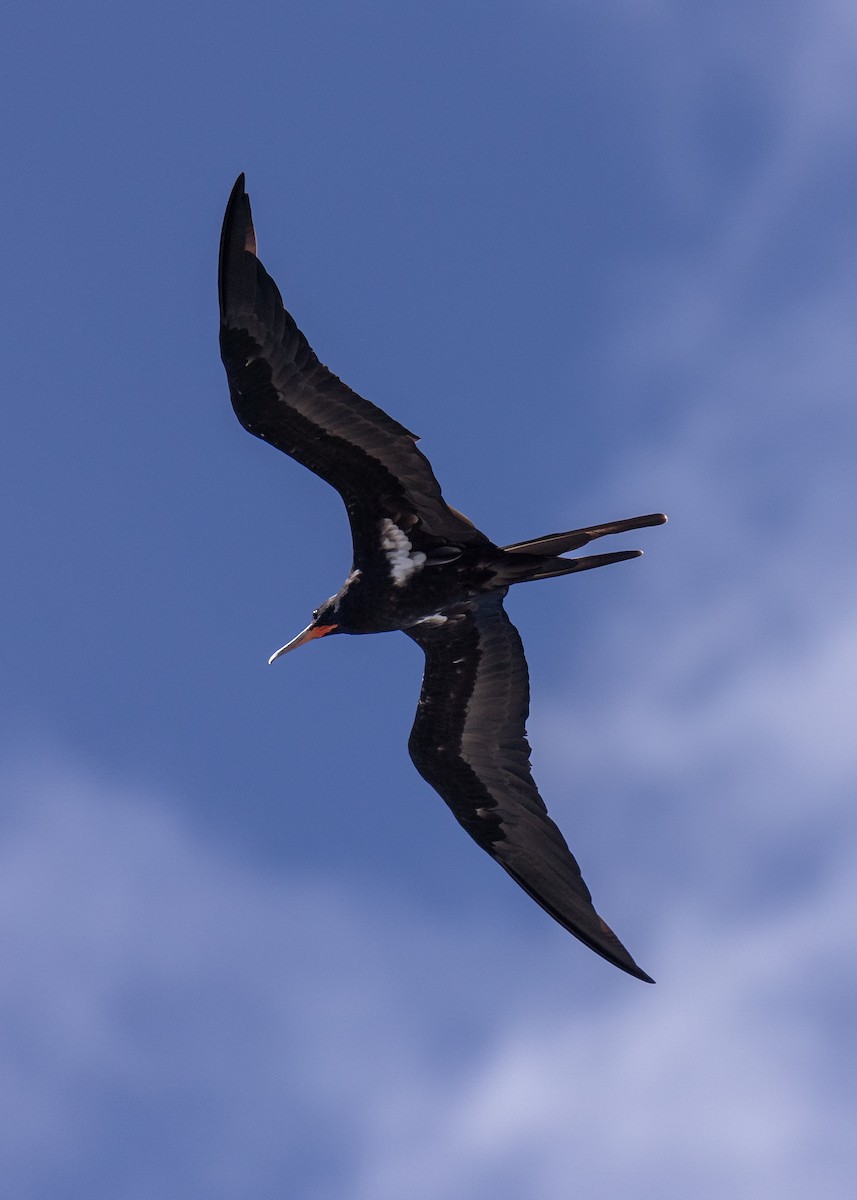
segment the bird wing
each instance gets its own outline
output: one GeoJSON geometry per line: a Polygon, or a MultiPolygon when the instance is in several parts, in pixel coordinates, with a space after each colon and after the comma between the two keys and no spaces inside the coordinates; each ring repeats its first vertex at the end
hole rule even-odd
{"type": "Polygon", "coordinates": [[[332,485],[342,495],[351,523],[356,564],[377,552],[379,523],[386,518],[403,528],[414,545],[421,549],[452,541],[464,546],[489,540],[445,503],[429,462],[416,446],[416,436],[347,386],[322,365],[284,306],[278,288],[258,259],[250,205],[241,174],[233,189],[224,219],[219,260],[220,340],[233,406],[240,422],[248,431],[293,457],[332,485]]]}
{"type": "Polygon", "coordinates": [[[577,863],[557,825],[550,818],[531,774],[525,723],[529,708],[528,671],[520,636],[503,609],[502,594],[493,593],[455,607],[405,630],[425,651],[426,663],[420,699],[409,743],[410,756],[421,775],[440,794],[464,829],[563,927],[604,958],[637,978],[652,982],[597,913],[577,863]]]}

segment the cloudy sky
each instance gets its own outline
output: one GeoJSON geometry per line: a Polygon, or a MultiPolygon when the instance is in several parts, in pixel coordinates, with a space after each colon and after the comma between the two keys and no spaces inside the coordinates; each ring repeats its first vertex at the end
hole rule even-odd
{"type": "Polygon", "coordinates": [[[15,1199],[542,1200],[633,1195],[643,1200],[851,1197],[856,1166],[857,953],[855,386],[857,375],[857,18],[852,4],[595,0],[505,2],[117,5],[14,5],[0,24],[3,201],[2,669],[0,673],[0,1164],[15,1199]],[[269,669],[265,660],[343,580],[351,544],[338,497],[313,476],[243,433],[232,415],[217,348],[216,251],[224,203],[238,171],[246,171],[263,258],[323,362],[421,436],[448,498],[500,542],[663,508],[672,523],[634,538],[644,560],[523,590],[508,602],[531,659],[534,771],[605,916],[658,985],[646,988],[589,953],[547,918],[465,836],[411,766],[405,746],[420,682],[421,653],[401,635],[320,643],[269,669]]]}

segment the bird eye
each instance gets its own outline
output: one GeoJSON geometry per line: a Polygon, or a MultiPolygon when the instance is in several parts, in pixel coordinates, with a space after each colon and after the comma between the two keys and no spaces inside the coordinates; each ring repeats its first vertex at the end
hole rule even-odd
{"type": "Polygon", "coordinates": [[[313,621],[316,621],[318,619],[320,610],[316,609],[317,610],[313,610],[312,617],[313,621]]]}

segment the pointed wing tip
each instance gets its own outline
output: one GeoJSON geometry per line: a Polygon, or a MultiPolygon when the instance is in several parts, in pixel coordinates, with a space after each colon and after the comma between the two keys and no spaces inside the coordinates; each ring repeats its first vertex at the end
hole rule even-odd
{"type": "Polygon", "coordinates": [[[229,197],[224,222],[224,230],[229,226],[230,230],[235,229],[236,234],[240,233],[238,222],[243,226],[244,242],[243,249],[255,255],[257,251],[255,234],[249,198],[246,191],[245,180],[245,173],[241,172],[237,178],[229,197]]]}
{"type": "Polygon", "coordinates": [[[638,965],[614,932],[599,914],[594,913],[600,930],[600,936],[587,935],[583,930],[570,924],[566,924],[566,928],[602,957],[626,973],[648,984],[654,984],[655,980],[638,965]]]}
{"type": "Polygon", "coordinates": [[[242,215],[243,206],[242,201],[248,200],[245,185],[245,175],[242,171],[238,176],[231,190],[227,204],[226,209],[224,224],[229,224],[242,215]]]}
{"type": "Polygon", "coordinates": [[[239,198],[245,194],[245,173],[241,172],[238,176],[231,190],[227,206],[227,210],[231,209],[235,204],[239,198]]]}
{"type": "Polygon", "coordinates": [[[628,973],[634,977],[645,983],[654,985],[657,982],[643,970],[635,965],[633,969],[626,967],[623,969],[628,973]]]}
{"type": "Polygon", "coordinates": [[[227,304],[227,294],[242,277],[241,254],[245,251],[257,256],[257,246],[249,198],[245,189],[245,176],[243,172],[238,177],[231,191],[225,212],[221,235],[218,271],[218,279],[221,316],[225,315],[227,304]]]}

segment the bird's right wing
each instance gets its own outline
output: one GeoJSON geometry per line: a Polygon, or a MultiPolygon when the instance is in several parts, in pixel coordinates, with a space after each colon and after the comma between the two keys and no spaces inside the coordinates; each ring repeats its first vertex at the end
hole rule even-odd
{"type": "Polygon", "coordinates": [[[417,770],[439,793],[466,831],[563,927],[608,961],[637,978],[652,982],[597,913],[577,863],[557,825],[550,818],[531,775],[525,723],[529,707],[528,672],[520,637],[503,609],[501,593],[493,593],[444,612],[405,630],[425,651],[426,666],[418,708],[408,747],[417,770]]]}
{"type": "Polygon", "coordinates": [[[255,234],[243,174],[233,188],[224,219],[219,260],[220,340],[234,411],[246,429],[308,467],[339,491],[345,503],[351,524],[357,564],[377,551],[380,523],[387,517],[403,530],[417,549],[431,551],[432,545],[450,542],[468,546],[489,540],[446,504],[428,460],[416,446],[416,437],[375,405],[356,394],[321,363],[284,306],[278,288],[257,257],[255,234]]]}

